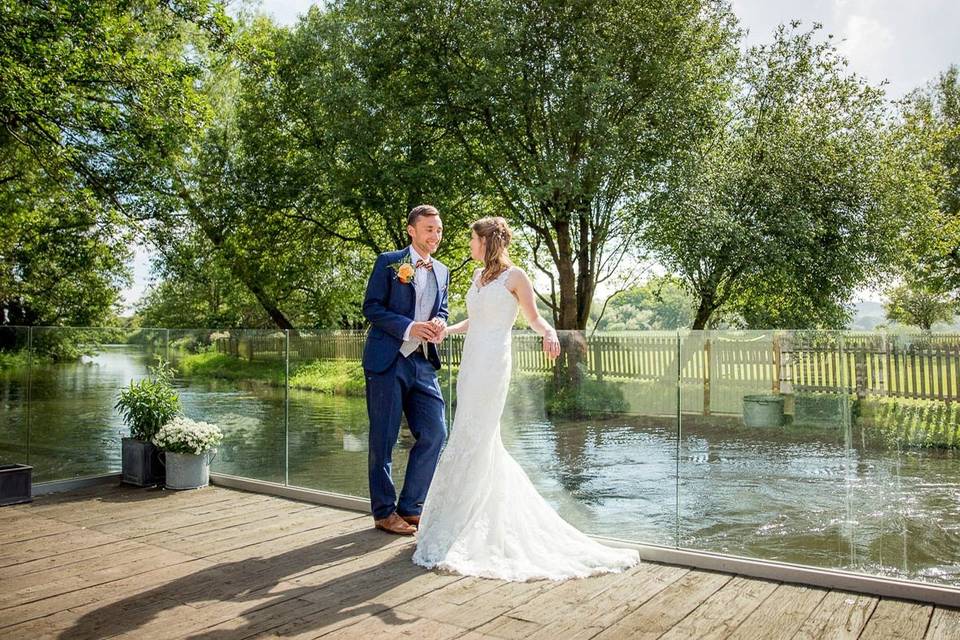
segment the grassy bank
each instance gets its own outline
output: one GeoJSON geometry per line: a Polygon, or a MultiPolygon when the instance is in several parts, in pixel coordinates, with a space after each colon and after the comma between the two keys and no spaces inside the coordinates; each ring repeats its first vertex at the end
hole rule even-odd
{"type": "Polygon", "coordinates": [[[52,363],[53,359],[46,355],[34,353],[32,360],[27,350],[23,350],[10,352],[0,351],[0,372],[6,371],[13,372],[17,371],[26,372],[31,365],[35,367],[52,363]]]}
{"type": "MultiPolygon", "coordinates": [[[[196,353],[177,358],[176,367],[183,378],[210,378],[256,382],[282,387],[285,382],[283,361],[250,361],[215,352],[196,353]]],[[[304,363],[291,363],[289,388],[315,391],[324,393],[361,397],[365,395],[363,370],[359,362],[350,360],[326,360],[304,363]]]]}
{"type": "Polygon", "coordinates": [[[927,400],[900,398],[877,398],[860,402],[858,409],[858,420],[864,427],[868,439],[882,446],[893,447],[960,448],[960,407],[955,403],[949,405],[943,402],[927,400]]]}

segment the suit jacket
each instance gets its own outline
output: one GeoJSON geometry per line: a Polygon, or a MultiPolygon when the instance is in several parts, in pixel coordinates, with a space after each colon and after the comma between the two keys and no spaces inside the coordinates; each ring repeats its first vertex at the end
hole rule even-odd
{"type": "MultiPolygon", "coordinates": [[[[368,282],[362,309],[364,315],[371,324],[366,340],[363,355],[363,368],[371,372],[379,373],[389,368],[398,356],[406,328],[415,317],[416,289],[413,283],[403,284],[397,277],[395,270],[389,265],[400,261],[409,255],[409,247],[401,250],[386,252],[378,256],[368,282]]],[[[428,277],[435,277],[437,281],[437,294],[430,318],[439,317],[445,321],[448,317],[448,300],[449,268],[433,258],[433,270],[426,272],[428,277]]],[[[428,343],[428,359],[436,370],[442,366],[436,343],[428,343]]]]}

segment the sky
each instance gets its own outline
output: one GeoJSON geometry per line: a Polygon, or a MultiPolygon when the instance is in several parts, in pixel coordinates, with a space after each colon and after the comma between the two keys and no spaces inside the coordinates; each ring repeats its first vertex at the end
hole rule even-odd
{"type": "MultiPolygon", "coordinates": [[[[960,0],[806,0],[802,1],[752,0],[732,0],[733,9],[747,33],[746,45],[754,45],[769,41],[777,26],[799,18],[807,27],[816,22],[822,24],[824,33],[833,34],[840,50],[849,60],[851,70],[875,85],[885,81],[888,97],[899,99],[913,89],[934,79],[951,64],[960,64],[960,0]]],[[[134,279],[132,286],[122,292],[127,312],[148,286],[150,253],[148,247],[136,247],[133,261],[134,279]]],[[[290,25],[313,3],[309,0],[262,0],[262,9],[280,23],[290,25]]],[[[858,297],[864,300],[880,300],[878,292],[862,291],[858,297]]]]}

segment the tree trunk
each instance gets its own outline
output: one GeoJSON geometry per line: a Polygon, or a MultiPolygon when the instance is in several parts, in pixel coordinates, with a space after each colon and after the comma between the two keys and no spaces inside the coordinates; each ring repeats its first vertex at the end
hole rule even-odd
{"type": "Polygon", "coordinates": [[[695,331],[699,331],[704,330],[714,310],[709,302],[705,299],[701,298],[701,301],[698,307],[692,328],[695,331]]]}
{"type": "Polygon", "coordinates": [[[288,330],[294,335],[298,332],[292,323],[278,307],[271,297],[267,294],[259,283],[251,282],[243,282],[253,294],[264,309],[279,329],[288,330]]]}

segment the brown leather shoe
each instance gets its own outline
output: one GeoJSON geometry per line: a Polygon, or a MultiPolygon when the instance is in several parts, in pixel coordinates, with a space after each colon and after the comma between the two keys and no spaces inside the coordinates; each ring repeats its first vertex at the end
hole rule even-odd
{"type": "Polygon", "coordinates": [[[402,535],[414,535],[417,531],[416,527],[409,524],[394,511],[387,518],[375,520],[375,527],[393,534],[402,535]]]}
{"type": "Polygon", "coordinates": [[[418,527],[420,522],[420,515],[400,515],[400,518],[404,520],[408,524],[413,526],[418,527]]]}

